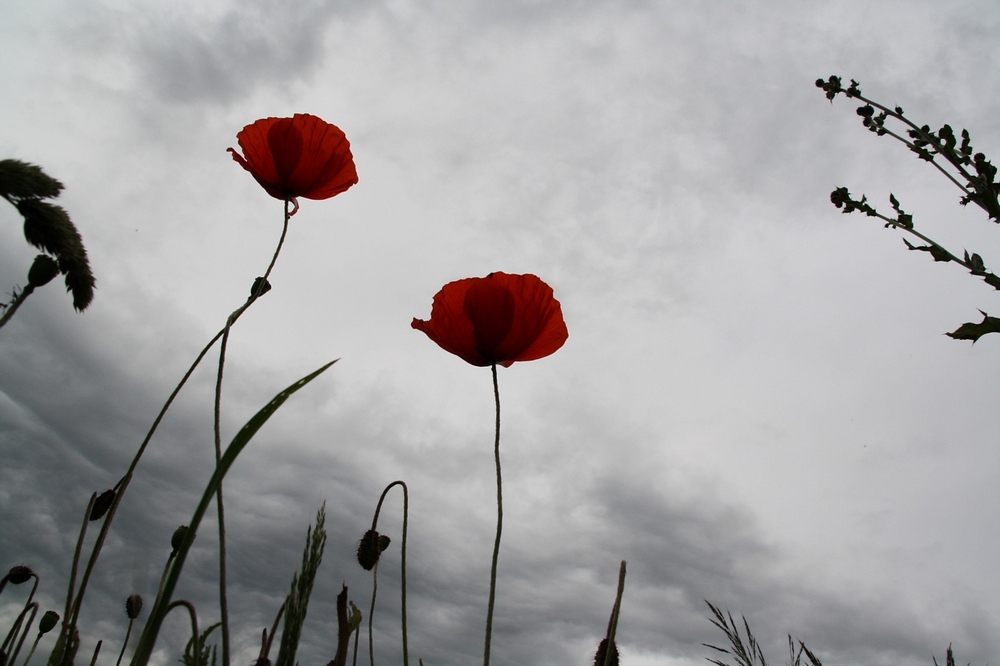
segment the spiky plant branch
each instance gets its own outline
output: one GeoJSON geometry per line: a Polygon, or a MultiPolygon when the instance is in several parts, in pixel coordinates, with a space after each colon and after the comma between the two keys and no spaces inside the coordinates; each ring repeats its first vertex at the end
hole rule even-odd
{"type": "MultiPolygon", "coordinates": [[[[931,164],[963,193],[959,202],[963,206],[973,203],[982,208],[993,222],[1000,223],[1000,185],[997,181],[997,169],[982,152],[974,152],[969,131],[963,128],[959,139],[950,125],[945,124],[936,133],[927,125],[919,126],[908,118],[900,105],[891,108],[864,96],[857,81],[852,80],[845,89],[839,76],[830,76],[827,80],[817,79],[816,84],[831,102],[840,94],[864,103],[856,109],[864,127],[879,136],[889,136],[903,144],[920,159],[931,164]]],[[[925,245],[915,245],[903,239],[909,250],[926,252],[937,262],[955,262],[999,291],[1000,277],[988,270],[980,254],[966,250],[960,255],[949,250],[915,228],[912,215],[905,212],[894,195],[890,193],[889,201],[895,215],[885,215],[868,203],[866,195],[858,199],[852,197],[847,187],[838,187],[830,195],[831,202],[844,213],[860,212],[883,221],[887,228],[901,229],[922,241],[925,245]]],[[[979,323],[967,323],[947,335],[956,339],[976,340],[988,333],[1000,332],[1000,318],[991,317],[983,312],[984,320],[979,323]]]]}
{"type": "MultiPolygon", "coordinates": [[[[709,644],[703,642],[703,646],[734,657],[736,666],[767,666],[767,662],[757,641],[751,631],[747,619],[743,617],[743,625],[746,635],[745,642],[740,633],[740,629],[729,612],[724,613],[710,602],[706,602],[715,617],[710,619],[711,623],[724,632],[730,644],[730,648],[724,648],[709,644]]],[[[718,659],[707,658],[710,662],[719,666],[730,666],[729,664],[718,659]]]]}

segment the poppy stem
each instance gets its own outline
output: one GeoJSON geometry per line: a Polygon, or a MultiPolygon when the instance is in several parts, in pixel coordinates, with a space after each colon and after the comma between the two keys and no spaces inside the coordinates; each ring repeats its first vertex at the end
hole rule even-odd
{"type": "MultiPolygon", "coordinates": [[[[274,267],[287,234],[290,216],[296,211],[289,211],[290,200],[286,199],[284,203],[284,219],[282,232],[269,265],[262,279],[257,281],[248,301],[229,317],[222,335],[215,392],[214,413],[214,437],[216,464],[220,463],[222,456],[221,431],[221,405],[222,385],[227,346],[232,326],[240,315],[263,294],[267,284],[267,279],[274,267]]],[[[219,582],[222,660],[223,666],[230,666],[230,638],[227,593],[227,557],[225,531],[225,518],[222,481],[220,480],[216,494],[219,540],[219,582]]]]}
{"type": "Polygon", "coordinates": [[[497,487],[497,523],[496,534],[492,558],[490,586],[484,647],[484,666],[489,666],[493,616],[494,612],[498,559],[501,540],[503,515],[502,500],[502,481],[500,451],[500,399],[496,363],[491,365],[496,409],[495,432],[495,443],[494,447],[497,487]]]}

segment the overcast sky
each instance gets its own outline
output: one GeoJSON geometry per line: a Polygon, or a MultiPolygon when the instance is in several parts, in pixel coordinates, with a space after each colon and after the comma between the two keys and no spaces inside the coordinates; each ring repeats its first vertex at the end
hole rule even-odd
{"type": "MultiPolygon", "coordinates": [[[[837,73],[922,123],[969,128],[975,149],[1000,157],[1000,14],[995,0],[705,2],[194,0],[7,0],[0,5],[0,156],[39,164],[67,186],[60,199],[82,233],[98,283],[93,305],[80,315],[57,282],[35,292],[0,335],[0,567],[26,563],[41,572],[43,599],[60,607],[78,524],[89,496],[116,483],[169,391],[266,267],[281,229],[281,209],[226,152],[241,128],[259,118],[310,112],[342,127],[351,142],[361,182],[332,201],[302,201],[265,297],[238,322],[229,346],[223,412],[225,441],[281,388],[336,357],[342,360],[279,410],[236,463],[227,480],[234,663],[250,664],[298,566],[307,526],[325,500],[329,542],[299,656],[303,664],[326,663],[334,653],[333,599],[342,582],[367,615],[371,579],[351,555],[384,486],[399,478],[410,486],[409,614],[411,658],[432,666],[475,663],[481,657],[495,512],[492,385],[489,372],[452,357],[409,326],[445,282],[498,270],[540,275],[560,299],[571,337],[554,356],[500,370],[506,506],[493,646],[496,664],[585,664],[603,635],[622,558],[629,567],[618,637],[627,666],[700,664],[725,637],[708,622],[705,599],[747,618],[772,664],[787,658],[787,633],[804,641],[826,664],[928,666],[952,644],[959,662],[1000,662],[999,336],[970,345],[942,335],[999,308],[993,291],[952,265],[935,264],[870,218],[841,215],[828,201],[837,185],[884,205],[891,190],[925,231],[953,250],[979,251],[991,268],[1000,262],[995,230],[980,209],[958,207],[959,191],[897,144],[864,131],[850,101],[828,102],[813,81],[837,73]]],[[[162,424],[125,498],[81,620],[85,655],[103,637],[105,664],[117,654],[127,621],[120,604],[134,591],[152,600],[175,526],[188,522],[212,468],[212,353],[162,424]]],[[[394,540],[380,568],[376,653],[380,663],[401,663],[397,601],[402,498],[393,490],[379,524],[394,540]]],[[[177,593],[197,603],[204,626],[216,619],[213,522],[204,524],[177,593]]],[[[14,209],[0,205],[0,290],[22,286],[33,256],[14,209]]],[[[159,663],[175,663],[186,641],[182,619],[171,617],[159,645],[159,663]]]]}

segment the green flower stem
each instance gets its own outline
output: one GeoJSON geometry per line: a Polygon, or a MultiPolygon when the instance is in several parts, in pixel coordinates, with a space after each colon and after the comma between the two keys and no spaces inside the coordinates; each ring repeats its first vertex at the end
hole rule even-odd
{"type": "Polygon", "coordinates": [[[134,622],[134,618],[130,618],[125,637],[121,650],[116,663],[116,666],[120,666],[123,657],[128,644],[134,622]]]}
{"type": "Polygon", "coordinates": [[[36,636],[31,648],[25,659],[22,666],[27,666],[36,650],[39,643],[43,635],[40,631],[36,636]]]}
{"type": "Polygon", "coordinates": [[[170,608],[170,599],[178,581],[187,555],[193,544],[200,523],[214,498],[219,484],[238,456],[260,428],[289,397],[329,368],[336,361],[332,361],[286,388],[253,416],[235,436],[216,467],[191,520],[183,541],[177,551],[174,563],[164,584],[154,603],[141,638],[131,662],[132,666],[143,666],[148,663],[163,620],[170,608]]]}
{"type": "MultiPolygon", "coordinates": [[[[16,636],[16,634],[20,629],[24,617],[33,606],[37,609],[38,604],[32,601],[37,590],[39,582],[39,577],[35,572],[30,575],[34,580],[31,590],[23,608],[16,621],[12,626],[0,647],[0,653],[9,654],[9,648],[16,636]]],[[[1,583],[0,581],[0,591],[6,585],[7,579],[6,575],[1,583]]]]}
{"type": "Polygon", "coordinates": [[[9,663],[14,664],[17,657],[24,643],[37,614],[39,606],[37,602],[30,602],[20,613],[3,647],[4,654],[9,654],[9,663]],[[16,648],[14,643],[16,640],[16,648]]]}
{"type": "MultiPolygon", "coordinates": [[[[227,595],[227,564],[223,491],[221,479],[217,491],[217,505],[219,544],[219,589],[221,624],[222,665],[230,666],[230,637],[227,595]]],[[[222,458],[221,439],[221,406],[222,384],[227,346],[232,326],[242,310],[237,310],[227,321],[221,340],[214,404],[214,436],[216,460],[217,466],[222,458]]],[[[250,302],[262,295],[268,277],[273,269],[287,234],[290,217],[289,201],[286,197],[284,204],[284,216],[282,232],[270,263],[262,279],[258,281],[257,289],[250,296],[250,302]]]]}
{"type": "Polygon", "coordinates": [[[493,616],[494,612],[498,559],[501,540],[503,516],[502,499],[502,481],[500,451],[500,399],[496,364],[491,365],[496,408],[495,431],[495,444],[494,448],[497,486],[497,526],[491,568],[490,587],[484,645],[484,666],[489,666],[493,616]]]}
{"type": "Polygon", "coordinates": [[[9,305],[4,315],[0,319],[0,327],[2,327],[11,319],[15,312],[20,306],[34,290],[34,286],[29,284],[19,293],[9,305]]]}
{"type": "Polygon", "coordinates": [[[79,604],[74,605],[74,591],[84,542],[90,520],[90,516],[97,498],[97,493],[93,493],[85,511],[72,562],[68,588],[62,626],[60,630],[64,640],[69,640],[76,625],[76,615],[79,611],[79,604]]]}

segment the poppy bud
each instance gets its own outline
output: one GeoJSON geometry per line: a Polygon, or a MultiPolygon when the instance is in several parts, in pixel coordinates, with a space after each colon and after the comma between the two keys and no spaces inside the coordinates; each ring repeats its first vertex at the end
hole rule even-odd
{"type": "Polygon", "coordinates": [[[266,293],[271,290],[271,285],[264,277],[257,277],[254,281],[250,293],[251,298],[263,296],[266,293]]]}
{"type": "Polygon", "coordinates": [[[28,272],[28,282],[33,287],[40,287],[46,284],[56,277],[59,271],[57,262],[52,258],[42,254],[38,254],[28,272]]]}
{"type": "Polygon", "coordinates": [[[7,575],[7,580],[11,583],[17,585],[27,582],[31,577],[35,575],[33,571],[30,567],[23,565],[16,565],[10,569],[7,575]]]}
{"type": "Polygon", "coordinates": [[[366,570],[372,570],[377,563],[381,554],[389,545],[391,541],[388,536],[380,535],[376,530],[368,530],[362,538],[358,546],[357,553],[357,558],[360,565],[366,570]]]}
{"type": "Polygon", "coordinates": [[[48,609],[43,615],[39,622],[38,628],[40,634],[45,634],[52,630],[56,626],[60,619],[60,615],[56,612],[48,609]]]}
{"type": "Polygon", "coordinates": [[[90,521],[96,521],[101,519],[110,508],[115,498],[115,493],[113,489],[109,489],[100,494],[96,499],[93,505],[89,518],[90,521]]]}
{"type": "Polygon", "coordinates": [[[171,547],[174,552],[178,551],[183,543],[189,529],[189,527],[185,525],[181,525],[176,529],[171,538],[171,547]]]}
{"type": "Polygon", "coordinates": [[[143,602],[141,596],[137,594],[133,594],[126,598],[125,607],[126,613],[129,619],[132,620],[136,619],[139,615],[141,611],[143,602]]]}
{"type": "Polygon", "coordinates": [[[596,653],[594,662],[595,666],[603,666],[607,660],[608,666],[619,666],[619,655],[617,647],[614,641],[611,642],[611,651],[610,658],[608,658],[608,639],[604,638],[600,643],[596,653]]]}

